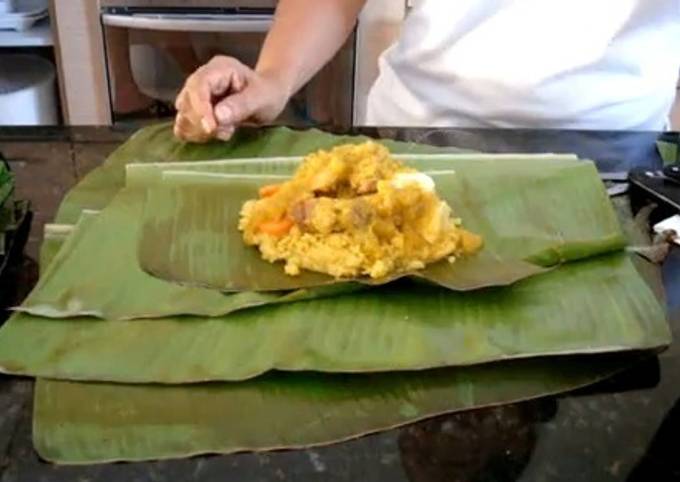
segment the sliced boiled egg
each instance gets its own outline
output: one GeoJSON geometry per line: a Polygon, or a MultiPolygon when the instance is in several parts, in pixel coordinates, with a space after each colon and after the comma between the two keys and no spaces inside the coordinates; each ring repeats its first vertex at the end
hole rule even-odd
{"type": "Polygon", "coordinates": [[[416,184],[421,190],[428,192],[433,192],[435,189],[435,181],[429,176],[420,172],[401,172],[396,174],[391,181],[392,186],[398,189],[402,189],[408,186],[416,184]]]}

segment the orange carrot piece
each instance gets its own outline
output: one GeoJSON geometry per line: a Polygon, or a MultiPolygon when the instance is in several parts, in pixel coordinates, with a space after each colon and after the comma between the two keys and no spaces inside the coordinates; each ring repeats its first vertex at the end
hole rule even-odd
{"type": "Polygon", "coordinates": [[[263,233],[275,236],[282,236],[286,234],[293,226],[295,224],[293,219],[287,217],[277,221],[273,221],[267,222],[260,224],[259,229],[263,233]]]}
{"type": "Polygon", "coordinates": [[[279,184],[269,184],[271,185],[266,185],[260,188],[259,191],[259,196],[260,198],[264,198],[269,197],[275,194],[280,189],[281,185],[279,184]]]}

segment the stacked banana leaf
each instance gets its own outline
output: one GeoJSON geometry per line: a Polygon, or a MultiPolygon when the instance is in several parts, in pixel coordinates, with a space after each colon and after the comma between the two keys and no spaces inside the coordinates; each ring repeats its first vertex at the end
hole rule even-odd
{"type": "Polygon", "coordinates": [[[37,377],[34,410],[34,444],[41,456],[54,462],[77,463],[168,458],[199,454],[300,447],[336,442],[448,412],[561,392],[592,383],[628,366],[641,350],[658,350],[671,341],[662,306],[626,251],[626,239],[592,163],[563,155],[484,155],[385,141],[409,165],[431,173],[439,188],[469,229],[485,236],[486,254],[455,273],[446,268],[376,286],[306,277],[283,286],[275,271],[239,242],[234,219],[243,199],[254,196],[258,185],[292,173],[301,156],[317,149],[361,139],[279,129],[243,132],[230,142],[195,146],[177,142],[166,124],[141,130],[66,196],[54,225],[48,225],[41,257],[42,275],[36,289],[0,331],[0,366],[3,372],[37,377]]]}
{"type": "Polygon", "coordinates": [[[10,264],[20,256],[27,236],[30,221],[29,202],[16,200],[14,195],[15,187],[15,180],[7,162],[0,155],[0,308],[5,308],[14,296],[12,282],[9,278],[10,264]]]}

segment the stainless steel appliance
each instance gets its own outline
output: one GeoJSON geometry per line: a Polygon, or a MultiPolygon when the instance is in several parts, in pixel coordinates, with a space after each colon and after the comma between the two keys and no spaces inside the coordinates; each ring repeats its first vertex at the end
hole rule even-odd
{"type": "MultiPolygon", "coordinates": [[[[159,0],[99,0],[104,48],[106,55],[105,68],[112,123],[133,119],[142,120],[174,116],[173,101],[187,76],[196,68],[218,54],[233,56],[250,66],[254,66],[264,38],[271,26],[276,0],[213,0],[191,1],[159,0]]],[[[290,125],[311,126],[348,126],[352,124],[355,53],[355,37],[353,34],[340,52],[318,75],[293,98],[278,121],[290,125]]]]}

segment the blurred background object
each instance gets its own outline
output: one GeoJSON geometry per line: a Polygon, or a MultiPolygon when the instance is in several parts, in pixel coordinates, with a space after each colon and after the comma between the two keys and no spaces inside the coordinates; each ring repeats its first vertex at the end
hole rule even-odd
{"type": "MultiPolygon", "coordinates": [[[[69,125],[93,124],[142,123],[172,116],[174,96],[191,70],[216,54],[232,55],[248,65],[254,65],[277,3],[272,0],[51,0],[56,42],[63,115],[69,125]]],[[[377,58],[396,38],[407,11],[407,0],[370,0],[361,15],[356,32],[335,57],[290,103],[278,122],[292,125],[345,127],[362,124],[368,92],[378,73],[377,58]]]]}
{"type": "Polygon", "coordinates": [[[0,0],[0,125],[55,125],[60,123],[60,108],[56,85],[55,55],[49,16],[49,0],[0,0]]]}
{"type": "MultiPolygon", "coordinates": [[[[0,53],[23,53],[36,55],[56,65],[58,120],[70,125],[110,125],[122,123],[142,124],[172,118],[174,96],[190,72],[216,54],[232,55],[250,66],[254,64],[278,0],[0,0],[0,53]]],[[[341,127],[365,125],[367,99],[369,91],[378,74],[378,57],[398,38],[402,25],[410,10],[411,0],[368,0],[354,34],[330,64],[324,69],[294,98],[278,122],[302,126],[341,127]]],[[[680,130],[680,95],[669,118],[671,128],[680,130]]]]}
{"type": "MultiPolygon", "coordinates": [[[[174,117],[174,98],[190,73],[213,56],[219,54],[232,56],[253,67],[272,21],[276,0],[52,0],[52,11],[59,48],[57,55],[64,118],[68,124],[92,124],[145,123],[174,117]]],[[[349,127],[353,122],[356,36],[352,35],[334,59],[293,98],[277,123],[301,126],[320,126],[349,127]]]]}
{"type": "Polygon", "coordinates": [[[680,81],[678,85],[678,89],[676,92],[676,97],[674,105],[671,114],[671,118],[670,122],[672,130],[676,131],[680,131],[680,81]]]}
{"type": "Polygon", "coordinates": [[[15,177],[8,163],[0,151],[0,325],[4,320],[7,314],[6,309],[19,301],[18,297],[26,294],[18,290],[18,278],[21,274],[24,261],[23,252],[30,230],[32,218],[32,212],[28,201],[17,199],[15,193],[15,177]]]}
{"type": "Polygon", "coordinates": [[[57,101],[54,66],[50,61],[36,55],[18,54],[0,54],[0,125],[53,125],[58,124],[57,101]]]}

